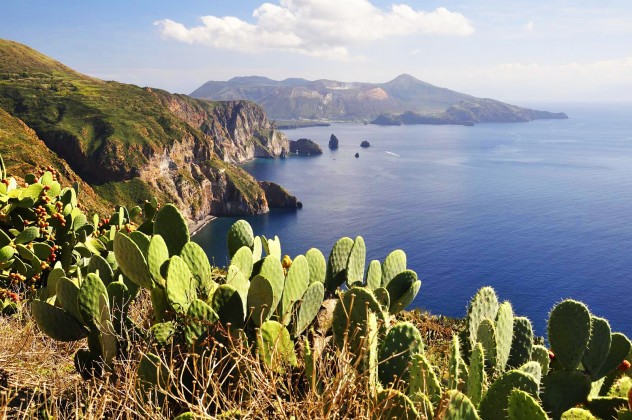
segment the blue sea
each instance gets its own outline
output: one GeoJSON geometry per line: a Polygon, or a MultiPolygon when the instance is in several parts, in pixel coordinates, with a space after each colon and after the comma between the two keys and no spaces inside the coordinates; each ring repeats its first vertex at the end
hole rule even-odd
{"type": "MultiPolygon", "coordinates": [[[[285,159],[258,159],[242,166],[259,180],[275,181],[302,200],[304,209],[273,211],[266,215],[247,218],[257,234],[280,237],[284,253],[294,256],[316,246],[327,256],[334,242],[342,236],[364,236],[369,259],[383,260],[390,251],[401,247],[407,254],[409,267],[417,272],[423,284],[413,306],[452,317],[464,317],[468,300],[483,285],[493,285],[501,300],[510,300],[516,314],[530,317],[539,335],[546,335],[546,320],[551,307],[566,297],[584,301],[594,314],[609,319],[613,330],[632,335],[632,104],[545,105],[540,108],[566,112],[571,119],[499,124],[481,124],[473,127],[420,125],[388,127],[356,124],[344,124],[285,131],[290,139],[309,138],[321,145],[325,153],[316,157],[292,157],[285,159]],[[339,150],[331,151],[326,145],[332,132],[341,140],[339,150]],[[372,147],[363,150],[359,144],[367,139],[372,147]]],[[[195,238],[218,265],[226,265],[226,232],[236,218],[220,218],[207,225],[195,238]]]]}

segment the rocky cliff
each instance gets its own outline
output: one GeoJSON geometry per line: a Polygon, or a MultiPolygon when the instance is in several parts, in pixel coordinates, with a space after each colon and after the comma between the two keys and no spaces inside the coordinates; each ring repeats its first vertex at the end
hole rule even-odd
{"type": "MultiPolygon", "coordinates": [[[[213,102],[176,95],[160,90],[104,81],[82,75],[23,45],[9,41],[0,40],[0,108],[13,118],[21,120],[41,141],[32,146],[43,155],[49,155],[67,163],[69,170],[93,189],[102,200],[114,204],[135,204],[156,195],[160,202],[175,202],[193,225],[211,215],[236,215],[257,214],[269,211],[266,196],[256,180],[233,164],[257,157],[276,157],[290,150],[287,138],[275,129],[258,105],[247,101],[213,102]]],[[[18,148],[23,141],[13,128],[4,135],[15,140],[18,148]]],[[[8,166],[12,172],[20,171],[20,165],[8,166]]]]}

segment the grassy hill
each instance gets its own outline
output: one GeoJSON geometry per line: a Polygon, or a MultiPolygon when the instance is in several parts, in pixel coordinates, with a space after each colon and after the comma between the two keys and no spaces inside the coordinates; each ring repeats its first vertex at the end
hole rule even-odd
{"type": "MultiPolygon", "coordinates": [[[[273,141],[287,141],[275,134],[260,108],[250,103],[223,103],[198,100],[181,95],[173,95],[165,91],[98,79],[83,75],[52,59],[24,45],[6,40],[0,40],[0,107],[4,119],[11,117],[22,121],[41,141],[30,145],[30,155],[48,155],[50,160],[56,156],[66,162],[75,175],[94,187],[97,193],[108,200],[123,204],[139,202],[152,196],[179,204],[189,219],[199,219],[211,212],[219,215],[228,207],[238,214],[253,214],[267,211],[264,194],[255,180],[241,169],[223,161],[245,160],[255,147],[274,157],[273,141]],[[239,205],[225,206],[225,200],[233,200],[239,205]]],[[[15,124],[3,124],[6,150],[10,144],[30,144],[15,124]]],[[[10,169],[22,176],[24,156],[8,156],[10,169]]]]}

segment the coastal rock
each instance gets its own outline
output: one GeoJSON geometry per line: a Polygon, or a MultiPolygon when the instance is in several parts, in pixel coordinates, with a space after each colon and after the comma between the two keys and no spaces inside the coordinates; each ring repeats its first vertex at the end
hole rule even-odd
{"type": "Polygon", "coordinates": [[[331,134],[330,139],[328,145],[329,148],[333,150],[337,149],[339,145],[339,141],[337,137],[333,134],[331,134]]]}
{"type": "Polygon", "coordinates": [[[356,153],[355,156],[355,158],[359,158],[359,153],[356,153]]]}
{"type": "Polygon", "coordinates": [[[361,142],[360,146],[364,148],[367,148],[371,146],[369,142],[366,140],[365,140],[361,142]]]}
{"type": "Polygon", "coordinates": [[[302,208],[302,204],[296,197],[289,193],[286,189],[275,183],[267,181],[259,181],[258,184],[264,192],[267,203],[270,208],[302,208]]]}
{"type": "Polygon", "coordinates": [[[317,144],[311,140],[306,138],[302,138],[297,140],[290,140],[289,145],[290,153],[294,153],[300,155],[306,156],[315,155],[319,155],[323,153],[322,148],[317,144]]]}

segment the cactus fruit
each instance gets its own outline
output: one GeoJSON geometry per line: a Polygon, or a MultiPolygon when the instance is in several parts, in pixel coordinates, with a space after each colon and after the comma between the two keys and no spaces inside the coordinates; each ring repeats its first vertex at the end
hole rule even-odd
{"type": "Polygon", "coordinates": [[[503,302],[499,307],[497,314],[495,326],[496,352],[496,371],[500,373],[504,371],[508,362],[512,345],[513,335],[513,311],[510,302],[503,302]]]}
{"type": "Polygon", "coordinates": [[[532,325],[529,319],[525,317],[513,317],[513,337],[509,359],[507,365],[513,368],[521,366],[531,359],[533,348],[533,341],[534,337],[532,325]]]}
{"type": "Polygon", "coordinates": [[[387,389],[378,392],[376,404],[372,414],[372,419],[396,419],[413,420],[419,418],[419,414],[413,403],[405,394],[393,389],[387,389]]]}
{"type": "Polygon", "coordinates": [[[182,249],[190,239],[188,227],[185,219],[176,207],[170,203],[162,207],[156,214],[153,229],[154,234],[162,236],[166,243],[169,251],[169,256],[179,255],[182,249]]]}
{"type": "Polygon", "coordinates": [[[309,278],[310,284],[316,282],[324,283],[325,281],[327,267],[327,263],[321,251],[315,248],[311,248],[306,252],[305,256],[308,262],[309,268],[309,278]]]}
{"type": "MultiPolygon", "coordinates": [[[[239,220],[231,226],[228,232],[227,241],[229,256],[232,258],[235,253],[242,247],[245,246],[252,249],[254,244],[254,234],[252,228],[249,223],[244,220],[239,220]]],[[[261,252],[259,252],[259,257],[261,256],[261,252]]]]}
{"type": "Polygon", "coordinates": [[[114,239],[114,252],[121,271],[133,282],[139,286],[149,289],[153,287],[152,281],[149,272],[149,268],[145,257],[136,243],[123,233],[119,232],[114,239]]]}
{"type": "Polygon", "coordinates": [[[478,420],[479,417],[474,404],[466,395],[456,390],[448,390],[444,395],[439,409],[439,413],[437,417],[446,420],[478,420]]]}
{"type": "Polygon", "coordinates": [[[442,394],[441,385],[433,367],[422,352],[412,355],[411,360],[409,383],[409,394],[414,395],[418,393],[422,393],[428,396],[434,405],[438,405],[442,394]]]}
{"type": "Polygon", "coordinates": [[[554,307],[550,315],[548,325],[548,339],[556,358],[563,367],[568,370],[575,370],[579,365],[590,340],[591,322],[591,318],[587,307],[583,304],[579,302],[571,300],[565,300],[554,307]]]}
{"type": "Polygon", "coordinates": [[[297,362],[296,355],[294,351],[294,344],[291,339],[288,330],[281,323],[274,321],[266,321],[260,326],[257,336],[257,352],[260,358],[266,365],[269,369],[279,372],[283,372],[287,366],[296,366],[297,362]]]}
{"type": "Polygon", "coordinates": [[[467,395],[474,405],[478,405],[486,388],[486,378],[484,354],[482,343],[477,343],[472,352],[470,358],[470,362],[466,388],[467,390],[467,395]]]}
{"type": "Polygon", "coordinates": [[[550,371],[547,375],[542,377],[542,383],[543,391],[541,395],[543,406],[546,411],[552,413],[553,419],[559,419],[564,412],[577,405],[586,401],[591,390],[591,380],[589,376],[575,370],[571,371],[560,370],[558,371],[550,371]]]}
{"type": "Polygon", "coordinates": [[[372,260],[367,268],[366,277],[366,285],[370,290],[375,290],[381,287],[381,282],[382,270],[380,262],[377,260],[372,260]]]}
{"type": "Polygon", "coordinates": [[[512,391],[516,389],[526,392],[533,397],[538,396],[539,388],[533,377],[527,373],[516,370],[512,370],[505,373],[492,383],[480,402],[479,409],[480,417],[484,420],[488,420],[503,419],[508,417],[509,398],[512,391]]]}
{"type": "Polygon", "coordinates": [[[316,317],[324,299],[324,285],[320,282],[311,283],[302,297],[300,304],[293,323],[293,335],[296,337],[302,333],[312,322],[316,317]]]}
{"type": "Polygon", "coordinates": [[[396,383],[399,381],[408,386],[409,371],[408,370],[410,360],[413,355],[424,351],[424,345],[420,334],[416,327],[410,322],[399,322],[389,329],[381,344],[379,359],[379,378],[382,384],[396,383]]]}
{"type": "Polygon", "coordinates": [[[492,321],[496,320],[499,304],[495,291],[490,287],[487,286],[482,288],[475,294],[468,307],[467,322],[468,326],[469,348],[473,348],[477,341],[477,336],[480,323],[485,319],[492,321]]]}
{"type": "Polygon", "coordinates": [[[329,256],[327,267],[325,285],[327,291],[332,292],[345,282],[346,276],[346,271],[348,259],[354,243],[352,239],[347,237],[343,237],[336,242],[333,247],[329,256]]]}
{"type": "Polygon", "coordinates": [[[518,389],[514,389],[509,396],[508,415],[509,420],[548,420],[547,415],[534,398],[526,392],[518,389]]]}
{"type": "Polygon", "coordinates": [[[349,254],[346,266],[346,282],[348,289],[354,285],[358,285],[361,286],[363,282],[363,276],[365,267],[366,255],[366,248],[365,243],[362,237],[358,236],[356,238],[349,254]]]}

